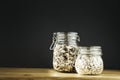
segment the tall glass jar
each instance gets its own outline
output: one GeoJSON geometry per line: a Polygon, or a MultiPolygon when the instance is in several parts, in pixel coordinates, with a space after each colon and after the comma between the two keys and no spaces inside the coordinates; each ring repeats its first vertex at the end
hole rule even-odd
{"type": "Polygon", "coordinates": [[[93,46],[89,47],[80,47],[79,55],[78,56],[75,63],[75,68],[78,74],[101,74],[103,70],[103,61],[101,55],[102,55],[102,51],[100,46],[93,46]]]}
{"type": "Polygon", "coordinates": [[[50,48],[50,50],[53,50],[53,68],[58,71],[65,72],[70,72],[74,71],[75,60],[76,60],[78,52],[78,46],[77,42],[81,40],[80,39],[77,32],[67,32],[69,33],[61,32],[55,32],[57,33],[53,33],[53,42],[50,48]]]}

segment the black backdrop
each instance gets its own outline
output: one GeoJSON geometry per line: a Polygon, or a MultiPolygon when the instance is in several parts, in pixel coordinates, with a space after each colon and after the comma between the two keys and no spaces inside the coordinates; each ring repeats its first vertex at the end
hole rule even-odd
{"type": "Polygon", "coordinates": [[[0,55],[0,67],[52,67],[52,51],[49,50],[49,46],[51,45],[52,41],[52,34],[53,32],[62,31],[73,31],[78,32],[81,38],[81,41],[79,45],[84,46],[98,45],[102,46],[104,64],[106,69],[120,69],[120,65],[119,40],[119,33],[120,33],[118,29],[119,23],[119,10],[120,10],[118,1],[116,0],[103,1],[79,0],[79,2],[74,1],[64,1],[66,0],[60,1],[62,0],[50,1],[52,0],[41,2],[43,1],[37,0],[39,1],[31,0],[26,1],[24,0],[16,0],[12,1],[11,0],[7,1],[4,1],[0,2],[0,55]]]}

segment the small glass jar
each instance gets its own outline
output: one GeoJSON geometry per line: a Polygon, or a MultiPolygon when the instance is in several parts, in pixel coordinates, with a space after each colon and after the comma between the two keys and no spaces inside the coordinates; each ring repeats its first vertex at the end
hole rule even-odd
{"type": "Polygon", "coordinates": [[[89,47],[80,47],[79,55],[78,56],[75,63],[75,68],[78,74],[101,74],[103,70],[103,61],[101,55],[102,55],[102,51],[100,46],[93,46],[89,47]]]}
{"type": "Polygon", "coordinates": [[[78,46],[77,42],[80,41],[79,37],[77,32],[67,32],[69,33],[61,32],[55,32],[57,33],[53,33],[53,42],[50,48],[50,50],[53,50],[53,68],[58,71],[65,72],[71,72],[75,70],[74,68],[75,64],[75,61],[77,57],[78,52],[79,48],[78,50],[78,46]]]}

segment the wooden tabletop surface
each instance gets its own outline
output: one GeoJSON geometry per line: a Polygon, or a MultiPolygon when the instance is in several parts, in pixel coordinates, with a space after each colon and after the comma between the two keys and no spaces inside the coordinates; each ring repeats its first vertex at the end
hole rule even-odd
{"type": "Polygon", "coordinates": [[[64,73],[58,72],[52,69],[44,68],[0,68],[0,80],[120,80],[120,70],[104,70],[102,74],[98,75],[82,75],[75,73],[64,73]]]}

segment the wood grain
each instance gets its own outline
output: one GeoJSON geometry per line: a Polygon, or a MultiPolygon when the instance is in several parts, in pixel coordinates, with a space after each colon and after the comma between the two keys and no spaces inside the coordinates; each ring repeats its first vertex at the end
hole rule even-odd
{"type": "Polygon", "coordinates": [[[80,75],[76,73],[64,73],[58,72],[52,69],[44,68],[0,68],[0,80],[120,80],[120,70],[104,70],[102,74],[100,75],[80,75]]]}

